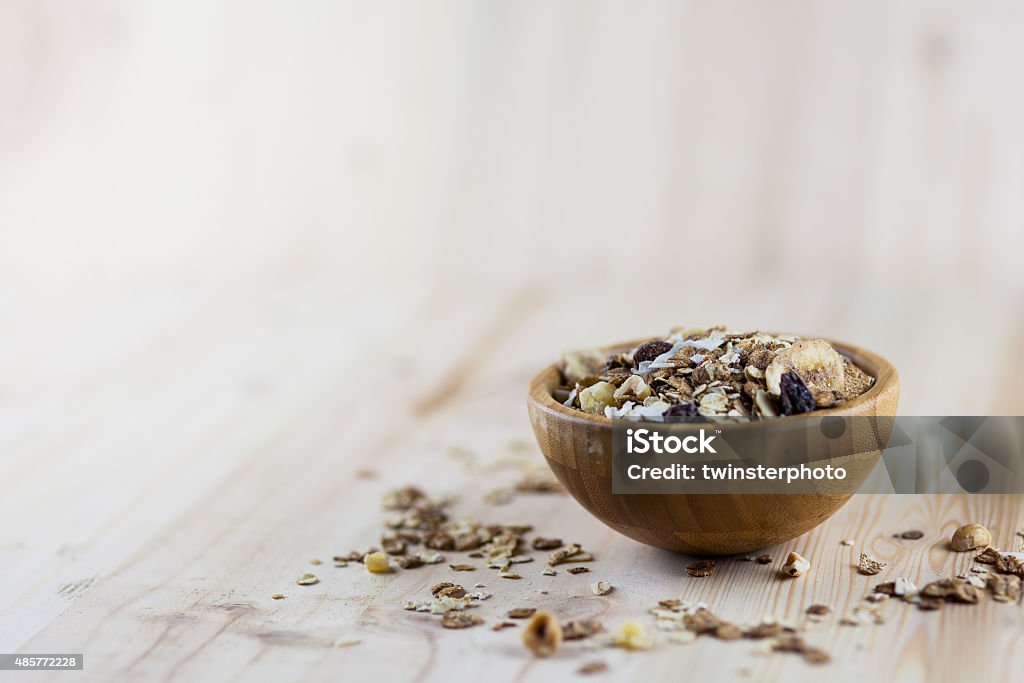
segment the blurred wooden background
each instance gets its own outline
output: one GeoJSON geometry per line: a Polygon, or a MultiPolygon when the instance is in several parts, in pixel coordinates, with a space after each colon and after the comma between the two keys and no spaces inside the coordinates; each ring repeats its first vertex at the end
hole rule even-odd
{"type": "MultiPolygon", "coordinates": [[[[724,324],[824,334],[877,350],[900,368],[905,414],[1020,414],[1024,409],[1024,88],[1024,6],[1010,2],[197,2],[8,0],[0,4],[0,498],[2,561],[0,649],[74,641],[127,595],[147,584],[147,555],[171,562],[205,534],[235,533],[238,545],[168,571],[160,609],[187,612],[199,577],[236,577],[238,566],[258,556],[275,576],[247,576],[233,597],[243,601],[273,589],[314,541],[274,537],[218,502],[220,494],[270,501],[261,522],[292,529],[296,514],[375,515],[375,491],[338,500],[352,470],[378,454],[381,428],[396,430],[388,445],[435,467],[448,445],[468,440],[488,458],[488,444],[530,437],[521,398],[530,375],[563,348],[629,339],[680,324],[724,324]],[[94,592],[71,604],[57,588],[84,579],[94,592]],[[321,478],[281,481],[302,463],[321,478]]],[[[1020,504],[984,500],[889,510],[889,519],[920,519],[939,540],[951,510],[993,509],[1009,534],[1020,504]]],[[[133,610],[88,644],[108,665],[141,617],[133,610]]],[[[626,558],[634,547],[595,528],[580,535],[626,558]]],[[[346,552],[374,528],[368,522],[333,540],[346,552]]],[[[395,459],[389,467],[410,475],[427,467],[395,459]]],[[[860,530],[862,510],[851,506],[843,523],[860,530]]],[[[152,665],[162,674],[177,661],[172,651],[152,665]]],[[[676,565],[662,557],[663,584],[670,586],[676,565]]],[[[122,649],[139,655],[148,646],[143,638],[122,649]]],[[[841,599],[859,599],[851,582],[841,599]]]]}

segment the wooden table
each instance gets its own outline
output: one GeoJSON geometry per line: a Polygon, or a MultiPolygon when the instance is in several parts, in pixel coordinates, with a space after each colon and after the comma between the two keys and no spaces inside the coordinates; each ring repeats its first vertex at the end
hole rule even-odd
{"type": "MultiPolygon", "coordinates": [[[[1024,526],[1022,496],[857,496],[825,525],[789,543],[769,549],[774,566],[724,559],[713,578],[693,579],[682,570],[689,558],[641,546],[600,525],[567,496],[522,493],[503,506],[484,502],[487,491],[511,484],[540,460],[525,416],[524,389],[531,374],[564,346],[625,338],[680,322],[715,320],[715,302],[691,302],[684,321],[656,301],[611,301],[615,293],[544,288],[437,288],[363,302],[351,292],[322,286],[212,292],[184,288],[119,295],[86,306],[43,308],[11,304],[4,311],[3,368],[0,503],[3,593],[0,597],[0,652],[82,652],[87,680],[550,680],[574,677],[581,663],[597,659],[610,666],[597,680],[758,678],[768,680],[1011,680],[1018,675],[1024,620],[1020,605],[986,604],[927,613],[896,603],[883,606],[884,625],[844,626],[838,621],[881,580],[907,575],[919,583],[968,570],[971,559],[944,549],[952,529],[970,519],[990,525],[1003,549],[1016,545],[1014,532],[1024,526]],[[834,662],[818,669],[789,654],[764,655],[753,641],[669,644],[658,633],[651,651],[591,650],[575,641],[547,661],[531,658],[520,643],[520,629],[445,631],[434,616],[402,610],[405,600],[427,598],[430,584],[454,579],[495,594],[475,611],[491,624],[513,606],[542,606],[565,618],[595,616],[611,628],[632,617],[654,631],[648,609],[664,598],[704,599],[718,615],[733,620],[798,619],[811,603],[829,604],[835,613],[807,632],[807,640],[830,651],[834,662]],[[579,542],[597,556],[589,574],[542,576],[543,560],[521,566],[522,580],[502,580],[489,568],[456,574],[443,565],[372,576],[358,566],[335,568],[329,558],[379,543],[382,493],[408,483],[458,498],[452,513],[491,522],[532,524],[542,534],[579,542]],[[814,567],[807,577],[786,581],[774,570],[790,549],[806,554],[814,567]],[[880,577],[861,577],[853,567],[862,549],[890,564],[880,577]],[[597,598],[588,584],[609,580],[615,591],[597,598]],[[294,579],[310,570],[321,578],[314,586],[297,586],[294,579]],[[895,540],[893,532],[924,530],[919,541],[895,540]]],[[[900,367],[904,388],[903,413],[954,412],[977,376],[990,377],[991,404],[975,403],[984,413],[1017,391],[1011,345],[935,379],[932,366],[945,352],[927,341],[937,321],[904,316],[917,303],[897,297],[844,306],[841,316],[811,298],[794,297],[794,306],[772,312],[790,329],[816,329],[876,349],[900,367]]],[[[739,326],[767,324],[756,300],[738,301],[725,322],[739,326]]],[[[964,310],[952,332],[984,320],[995,302],[964,310]]],[[[1020,320],[1003,318],[994,334],[1020,334],[1020,320]]],[[[68,680],[72,673],[37,674],[36,680],[68,680]]]]}

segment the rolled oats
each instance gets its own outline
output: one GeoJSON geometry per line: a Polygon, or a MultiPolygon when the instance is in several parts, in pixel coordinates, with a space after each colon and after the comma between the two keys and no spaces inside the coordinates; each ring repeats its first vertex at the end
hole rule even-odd
{"type": "Polygon", "coordinates": [[[687,574],[694,577],[708,577],[714,574],[717,566],[715,560],[699,560],[687,565],[686,570],[687,574]]]}
{"type": "Polygon", "coordinates": [[[858,396],[871,388],[875,380],[822,339],[804,340],[791,336],[773,336],[761,333],[727,332],[723,327],[706,330],[673,330],[666,338],[649,341],[628,352],[604,355],[596,351],[576,351],[564,355],[559,364],[565,384],[566,405],[591,413],[610,417],[637,416],[647,418],[730,415],[772,417],[795,414],[833,406],[858,396]]]}
{"type": "Polygon", "coordinates": [[[462,629],[476,626],[483,623],[483,619],[476,615],[461,611],[449,611],[444,614],[441,621],[442,626],[447,629],[462,629]]]}
{"type": "Polygon", "coordinates": [[[552,567],[565,563],[582,562],[588,562],[593,560],[592,555],[582,549],[580,545],[576,544],[571,544],[565,548],[552,552],[549,557],[548,565],[552,567]]]}
{"type": "Polygon", "coordinates": [[[315,575],[311,573],[305,573],[296,579],[296,584],[304,586],[313,585],[319,583],[319,578],[315,575]]]}
{"type": "Polygon", "coordinates": [[[603,631],[603,626],[597,619],[580,619],[578,620],[571,620],[566,623],[563,628],[563,636],[565,640],[577,640],[587,638],[603,631]]]}

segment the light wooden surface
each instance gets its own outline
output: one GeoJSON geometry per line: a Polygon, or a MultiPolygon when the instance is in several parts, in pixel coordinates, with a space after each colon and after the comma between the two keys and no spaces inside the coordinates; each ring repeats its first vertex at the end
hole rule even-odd
{"type": "MultiPolygon", "coordinates": [[[[468,576],[497,594],[481,614],[532,601],[568,615],[598,614],[610,625],[674,595],[706,599],[724,618],[793,617],[813,601],[848,608],[868,590],[849,560],[863,546],[920,581],[963,568],[940,544],[966,518],[989,523],[1005,547],[1024,522],[1021,498],[911,497],[855,499],[826,525],[772,553],[800,547],[816,566],[804,581],[780,582],[758,565],[727,565],[711,580],[685,578],[683,558],[640,546],[601,526],[568,498],[527,496],[497,509],[480,501],[484,492],[519,476],[506,459],[538,460],[526,417],[526,382],[562,348],[607,343],[690,323],[815,332],[879,351],[901,372],[901,408],[907,415],[1024,413],[1024,229],[1024,89],[1019,88],[1024,10],[1013,2],[490,2],[330,2],[102,0],[66,3],[14,0],[0,7],[0,651],[85,651],[85,680],[536,680],[570,674],[584,657],[574,645],[550,662],[527,659],[513,631],[448,632],[399,606],[448,573],[434,567],[383,577],[320,565],[316,587],[294,586],[307,561],[377,542],[382,491],[409,482],[463,497],[455,513],[526,522],[589,547],[599,556],[592,574],[554,579],[499,583],[482,570],[468,576]],[[919,543],[896,543],[890,534],[914,526],[928,533],[919,543]],[[585,586],[602,577],[618,587],[605,598],[590,597],[585,586]],[[347,649],[330,645],[351,632],[363,641],[347,649]],[[367,466],[380,473],[373,481],[354,476],[367,466]]],[[[888,606],[889,624],[853,629],[827,622],[809,636],[837,657],[827,670],[810,669],[794,657],[757,658],[748,643],[704,642],[641,653],[603,652],[615,680],[668,675],[721,680],[749,670],[770,680],[832,679],[991,680],[1016,676],[1023,629],[1020,606],[988,605],[928,615],[888,606]]]]}
{"type": "MultiPolygon", "coordinates": [[[[1024,625],[1021,606],[993,604],[923,614],[898,604],[887,605],[888,624],[853,628],[828,620],[808,635],[836,657],[827,670],[813,669],[792,655],[761,657],[751,643],[658,644],[651,652],[587,651],[572,643],[550,661],[535,661],[520,647],[516,630],[444,631],[433,617],[403,611],[400,604],[454,573],[437,566],[374,577],[355,567],[310,566],[307,562],[376,543],[383,516],[378,503],[383,491],[408,482],[461,497],[455,513],[496,521],[534,524],[539,532],[581,542],[598,556],[590,574],[540,577],[541,564],[523,565],[524,581],[503,581],[484,568],[455,578],[484,584],[496,595],[478,610],[491,621],[513,606],[546,606],[565,616],[595,615],[610,626],[630,616],[652,625],[645,611],[661,598],[703,599],[727,619],[796,618],[810,603],[829,603],[839,614],[854,605],[876,580],[856,575],[851,562],[862,548],[891,563],[883,578],[907,574],[920,582],[966,569],[968,560],[943,550],[944,539],[964,519],[988,523],[1004,548],[1024,521],[1021,496],[857,497],[823,527],[770,551],[776,558],[797,548],[815,565],[807,578],[786,581],[759,564],[725,562],[713,579],[692,579],[682,572],[687,558],[641,546],[600,525],[568,497],[525,495],[500,508],[482,503],[483,493],[520,477],[515,461],[539,462],[524,409],[526,383],[559,342],[574,335],[574,322],[602,314],[601,298],[524,292],[435,291],[389,308],[391,320],[360,332],[359,315],[333,316],[345,308],[343,295],[299,288],[260,295],[210,296],[183,306],[153,297],[126,296],[52,326],[24,327],[5,343],[4,475],[0,488],[4,592],[0,597],[0,651],[84,651],[88,680],[318,680],[370,676],[383,680],[537,680],[570,675],[585,659],[607,660],[613,681],[688,671],[699,677],[729,677],[753,672],[769,680],[890,678],[921,680],[1007,679],[1015,674],[1024,625]],[[589,594],[590,581],[609,580],[617,589],[602,599],[589,594]],[[927,533],[920,542],[895,541],[890,534],[914,527],[927,533]],[[313,587],[296,586],[293,579],[311,569],[323,579],[313,587]],[[362,642],[346,648],[331,647],[336,638],[356,634],[362,642]],[[377,479],[358,478],[360,468],[373,468],[377,479]]],[[[909,390],[929,369],[911,336],[875,346],[893,357],[909,390]]],[[[631,317],[641,327],[664,315],[657,306],[639,304],[631,317]]],[[[911,388],[905,407],[911,413],[921,400],[911,388]]]]}

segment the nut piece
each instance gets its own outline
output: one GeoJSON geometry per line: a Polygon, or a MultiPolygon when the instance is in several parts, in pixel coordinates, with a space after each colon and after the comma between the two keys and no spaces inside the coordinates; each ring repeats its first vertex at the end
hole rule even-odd
{"type": "Polygon", "coordinates": [[[991,534],[987,528],[981,525],[972,523],[960,527],[954,533],[951,540],[952,551],[963,552],[982,547],[990,546],[992,542],[991,534]]]}
{"type": "Polygon", "coordinates": [[[612,591],[613,587],[609,582],[605,581],[597,581],[599,582],[592,583],[590,587],[592,592],[596,595],[600,596],[608,593],[612,591]]]}
{"type": "Polygon", "coordinates": [[[367,554],[363,559],[364,565],[369,572],[374,573],[386,573],[390,571],[390,567],[387,555],[383,552],[376,552],[367,554]]]}
{"type": "Polygon", "coordinates": [[[808,560],[796,552],[791,552],[788,557],[782,571],[786,574],[792,577],[798,577],[810,570],[811,566],[808,560]]]}
{"type": "Polygon", "coordinates": [[[535,614],[525,627],[523,634],[523,643],[536,657],[545,657],[554,653],[562,643],[563,636],[562,628],[557,618],[549,612],[543,611],[535,614]]]}

